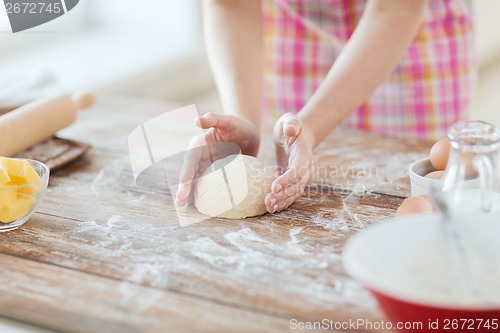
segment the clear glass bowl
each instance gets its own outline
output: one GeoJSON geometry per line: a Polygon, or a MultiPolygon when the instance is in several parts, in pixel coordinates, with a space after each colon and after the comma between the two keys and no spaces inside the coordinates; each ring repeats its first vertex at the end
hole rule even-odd
{"type": "MultiPolygon", "coordinates": [[[[10,195],[7,193],[16,190],[17,194],[17,199],[23,202],[17,210],[9,212],[3,211],[3,216],[11,216],[0,223],[0,232],[4,232],[14,230],[18,228],[26,222],[34,213],[42,201],[45,195],[48,183],[50,172],[48,166],[41,162],[23,158],[30,164],[40,177],[39,179],[27,184],[16,186],[11,186],[4,188],[0,188],[0,199],[10,195]]],[[[2,210],[7,208],[2,208],[0,202],[0,216],[2,216],[2,210]]]]}

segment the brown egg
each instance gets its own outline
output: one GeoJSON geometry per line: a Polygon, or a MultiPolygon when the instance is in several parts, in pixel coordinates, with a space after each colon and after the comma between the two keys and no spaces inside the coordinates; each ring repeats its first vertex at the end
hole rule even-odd
{"type": "Polygon", "coordinates": [[[430,151],[430,160],[432,164],[436,170],[445,170],[447,164],[451,146],[449,138],[445,138],[436,142],[433,146],[430,151]]]}
{"type": "Polygon", "coordinates": [[[440,170],[438,171],[434,171],[429,173],[424,177],[430,179],[439,180],[441,179],[444,173],[444,171],[440,170]]]}
{"type": "Polygon", "coordinates": [[[420,196],[410,197],[404,200],[397,210],[396,215],[398,217],[417,214],[426,213],[430,213],[434,211],[434,208],[428,196],[424,196],[420,196]]]}

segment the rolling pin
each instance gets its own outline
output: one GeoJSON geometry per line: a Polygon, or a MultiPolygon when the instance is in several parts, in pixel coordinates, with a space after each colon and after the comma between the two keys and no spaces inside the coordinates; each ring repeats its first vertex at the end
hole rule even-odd
{"type": "Polygon", "coordinates": [[[0,156],[11,156],[40,142],[50,137],[60,130],[70,125],[75,121],[79,109],[85,108],[91,106],[95,100],[94,94],[86,93],[72,97],[67,95],[56,95],[34,101],[0,116],[0,156]]]}

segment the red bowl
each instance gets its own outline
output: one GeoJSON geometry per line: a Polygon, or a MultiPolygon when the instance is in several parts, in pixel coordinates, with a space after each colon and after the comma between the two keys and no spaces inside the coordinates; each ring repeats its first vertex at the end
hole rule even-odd
{"type": "Polygon", "coordinates": [[[400,332],[434,332],[438,333],[445,332],[463,332],[467,331],[474,332],[500,332],[500,309],[473,309],[447,308],[416,303],[402,300],[385,294],[373,289],[367,288],[374,295],[382,309],[390,320],[393,326],[400,332]]]}
{"type": "Polygon", "coordinates": [[[494,214],[468,213],[455,218],[455,222],[476,272],[481,272],[479,276],[480,291],[477,297],[460,287],[459,281],[466,280],[461,271],[448,273],[448,265],[454,265],[456,257],[446,257],[455,252],[446,236],[440,217],[436,215],[418,215],[379,224],[360,232],[348,241],[344,250],[343,263],[346,270],[351,276],[371,292],[390,321],[394,330],[401,332],[500,332],[500,243],[497,238],[500,233],[500,216],[494,214]],[[492,272],[489,276],[483,272],[492,272]],[[439,265],[444,262],[442,270],[439,265]],[[450,278],[457,275],[459,279],[450,278]]]}

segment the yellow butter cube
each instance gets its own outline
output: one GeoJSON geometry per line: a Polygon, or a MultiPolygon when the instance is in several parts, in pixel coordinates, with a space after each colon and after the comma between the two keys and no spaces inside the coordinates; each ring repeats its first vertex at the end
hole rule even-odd
{"type": "Polygon", "coordinates": [[[28,213],[33,205],[34,199],[28,196],[21,195],[23,196],[18,196],[14,201],[6,206],[0,210],[0,222],[7,223],[11,223],[22,217],[28,213]]]}
{"type": "Polygon", "coordinates": [[[28,161],[20,159],[15,159],[0,157],[0,162],[7,170],[9,176],[12,182],[18,185],[26,184],[39,179],[40,178],[37,173],[29,163],[28,161]]]}
{"type": "Polygon", "coordinates": [[[6,184],[6,183],[10,182],[10,178],[8,174],[8,170],[7,169],[1,161],[0,162],[0,185],[6,184]]]}
{"type": "Polygon", "coordinates": [[[0,185],[0,209],[2,209],[7,206],[11,204],[12,202],[16,200],[17,196],[17,192],[16,188],[12,187],[14,185],[10,183],[6,184],[0,185]]]}
{"type": "MultiPolygon", "coordinates": [[[[0,163],[4,166],[7,171],[11,183],[18,185],[26,185],[41,178],[29,163],[28,161],[24,160],[15,159],[0,157],[0,163]]],[[[27,187],[18,189],[19,193],[31,194],[35,194],[38,190],[38,185],[37,185],[27,187]]]]}

